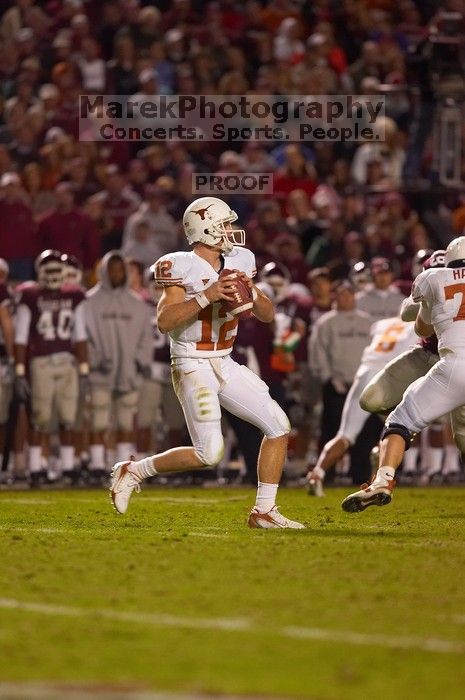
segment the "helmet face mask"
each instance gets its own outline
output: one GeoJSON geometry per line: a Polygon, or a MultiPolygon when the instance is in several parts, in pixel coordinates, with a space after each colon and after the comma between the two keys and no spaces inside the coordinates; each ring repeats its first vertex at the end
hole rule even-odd
{"type": "Polygon", "coordinates": [[[425,268],[425,263],[430,259],[434,252],[432,249],[419,249],[416,253],[412,261],[411,270],[411,275],[414,280],[425,268]]]}
{"type": "Polygon", "coordinates": [[[465,236],[460,236],[451,241],[447,247],[445,254],[445,267],[465,267],[465,236]]]}
{"type": "Polygon", "coordinates": [[[231,225],[238,218],[236,213],[223,201],[214,197],[203,197],[192,202],[187,208],[184,214],[183,221],[184,231],[188,242],[192,245],[199,242],[212,247],[216,247],[227,254],[231,252],[234,246],[245,246],[245,229],[234,229],[231,225]]]}
{"type": "Polygon", "coordinates": [[[65,266],[61,258],[61,253],[53,250],[46,250],[39,255],[35,262],[35,268],[39,285],[43,288],[54,290],[58,289],[63,285],[65,277],[65,266]]]}
{"type": "Polygon", "coordinates": [[[61,260],[64,265],[64,281],[66,284],[79,286],[82,282],[82,267],[78,259],[71,255],[65,254],[61,255],[61,260]]]}
{"type": "Polygon", "coordinates": [[[261,271],[259,276],[260,282],[266,283],[273,291],[273,301],[278,303],[285,299],[288,293],[291,282],[291,276],[287,268],[283,264],[271,262],[265,265],[261,271]]]}
{"type": "Polygon", "coordinates": [[[363,291],[372,280],[371,272],[368,265],[364,261],[360,261],[354,264],[349,274],[349,278],[352,283],[357,290],[358,291],[363,291]]]}

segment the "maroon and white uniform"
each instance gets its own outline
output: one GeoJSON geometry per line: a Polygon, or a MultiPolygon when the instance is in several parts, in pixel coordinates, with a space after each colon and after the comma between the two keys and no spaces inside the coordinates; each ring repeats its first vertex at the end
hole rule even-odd
{"type": "Polygon", "coordinates": [[[83,306],[84,294],[80,288],[68,286],[57,289],[46,289],[35,283],[24,285],[19,289],[15,322],[15,344],[26,346],[30,373],[33,422],[35,429],[46,430],[50,425],[55,404],[60,423],[70,428],[75,423],[78,401],[78,377],[73,352],[73,343],[86,340],[83,306]]]}
{"type": "MultiPolygon", "coordinates": [[[[1,327],[0,328],[0,425],[3,425],[8,420],[8,410],[12,394],[12,378],[11,367],[9,363],[1,327]]],[[[12,304],[12,296],[5,284],[0,284],[0,306],[5,307],[11,312],[12,304]]]]}

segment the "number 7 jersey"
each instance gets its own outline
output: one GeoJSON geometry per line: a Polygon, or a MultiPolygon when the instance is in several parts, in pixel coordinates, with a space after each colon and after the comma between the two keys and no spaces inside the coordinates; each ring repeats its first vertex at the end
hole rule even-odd
{"type": "Polygon", "coordinates": [[[412,297],[415,302],[421,302],[427,307],[431,314],[431,322],[438,338],[438,347],[441,357],[447,352],[457,353],[465,357],[465,267],[461,268],[436,268],[425,270],[415,279],[412,289],[412,297]]]}
{"type": "MultiPolygon", "coordinates": [[[[215,357],[227,355],[231,352],[237,332],[238,320],[226,311],[221,300],[200,310],[197,316],[169,332],[171,357],[215,357]]],[[[218,274],[208,262],[193,251],[168,254],[159,259],[155,266],[155,282],[162,286],[184,286],[186,302],[218,280],[218,274]]],[[[224,268],[242,271],[252,278],[256,273],[255,258],[250,250],[240,247],[234,247],[231,253],[224,257],[224,268]]]]}

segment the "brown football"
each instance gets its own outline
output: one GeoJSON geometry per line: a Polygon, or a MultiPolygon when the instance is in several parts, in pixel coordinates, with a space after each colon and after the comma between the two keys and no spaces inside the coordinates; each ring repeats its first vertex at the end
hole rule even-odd
{"type": "Polygon", "coordinates": [[[252,291],[237,275],[236,271],[227,269],[223,269],[219,274],[219,278],[232,277],[236,284],[234,292],[234,301],[223,301],[224,306],[228,312],[238,319],[242,319],[250,317],[252,314],[251,310],[253,306],[253,300],[252,291]]]}

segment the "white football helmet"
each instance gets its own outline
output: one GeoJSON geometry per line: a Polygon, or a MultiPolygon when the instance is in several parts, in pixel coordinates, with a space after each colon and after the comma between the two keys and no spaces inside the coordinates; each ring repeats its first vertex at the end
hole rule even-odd
{"type": "Polygon", "coordinates": [[[62,260],[62,255],[59,251],[48,249],[40,254],[36,259],[34,264],[38,282],[42,288],[54,290],[60,288],[63,284],[65,280],[65,266],[62,260]]]}
{"type": "Polygon", "coordinates": [[[189,243],[201,242],[210,246],[219,246],[226,254],[230,253],[235,245],[245,246],[245,229],[226,229],[225,224],[234,222],[238,218],[236,213],[223,201],[214,197],[202,197],[191,203],[187,208],[183,217],[184,232],[189,243]]]}
{"type": "Polygon", "coordinates": [[[444,259],[446,267],[465,267],[465,236],[461,236],[452,240],[447,247],[445,254],[445,259],[444,259]]]}

